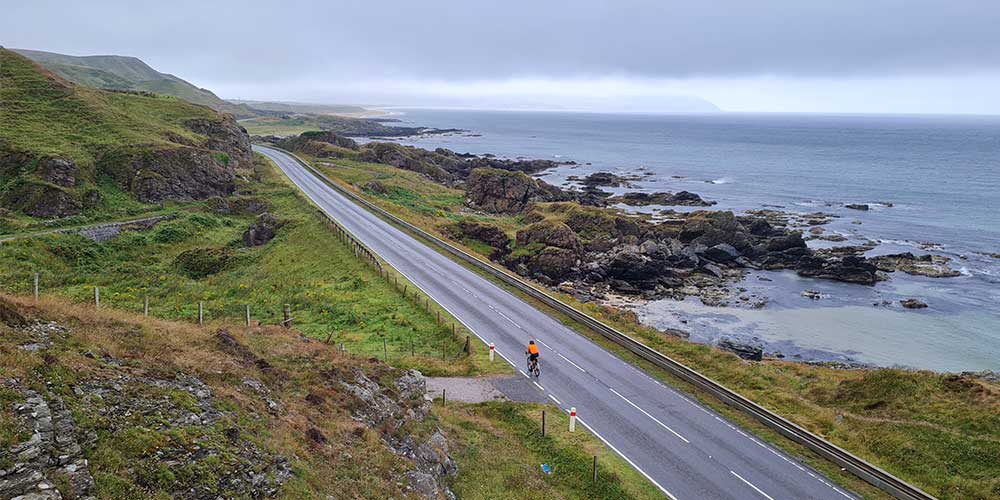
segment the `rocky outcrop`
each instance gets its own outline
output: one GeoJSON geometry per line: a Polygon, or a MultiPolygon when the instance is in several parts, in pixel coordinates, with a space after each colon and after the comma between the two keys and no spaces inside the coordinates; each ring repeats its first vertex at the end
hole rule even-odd
{"type": "Polygon", "coordinates": [[[799,275],[807,277],[829,279],[839,281],[869,285],[873,285],[878,281],[877,268],[862,257],[852,256],[846,256],[842,258],[825,259],[814,256],[806,256],[801,258],[795,268],[799,275]]]}
{"type": "Polygon", "coordinates": [[[88,461],[84,458],[82,442],[91,441],[97,436],[80,434],[70,411],[59,396],[52,395],[47,398],[35,391],[14,386],[16,390],[25,396],[24,402],[16,406],[16,411],[24,421],[30,433],[29,439],[7,450],[8,456],[13,458],[13,465],[0,471],[0,498],[47,499],[65,498],[56,487],[56,481],[61,482],[63,492],[71,498],[84,499],[96,499],[96,484],[89,470],[88,461]]]}
{"type": "Polygon", "coordinates": [[[717,202],[703,200],[699,195],[686,191],[681,191],[676,193],[662,192],[649,193],[641,192],[632,192],[612,197],[608,201],[614,203],[621,203],[632,206],[662,205],[667,206],[711,206],[717,202]]]}
{"type": "Polygon", "coordinates": [[[247,247],[260,246],[266,244],[276,236],[277,232],[285,223],[279,220],[272,213],[266,212],[258,216],[255,222],[249,226],[242,236],[242,240],[247,247]]]}
{"type": "Polygon", "coordinates": [[[59,218],[78,214],[83,210],[84,206],[75,193],[68,189],[58,186],[22,180],[9,188],[7,192],[2,198],[3,205],[16,209],[30,216],[42,218],[59,218]]]}
{"type": "Polygon", "coordinates": [[[205,135],[207,139],[203,146],[203,148],[224,153],[230,158],[228,166],[234,168],[251,169],[253,161],[253,154],[248,133],[231,115],[223,114],[218,120],[200,119],[194,119],[184,122],[187,128],[199,134],[205,135]]]}
{"type": "Polygon", "coordinates": [[[909,252],[877,256],[869,259],[880,271],[889,272],[901,271],[913,275],[932,277],[959,277],[962,273],[953,269],[948,265],[951,260],[947,257],[929,254],[917,256],[909,252]]]}
{"type": "Polygon", "coordinates": [[[455,499],[454,493],[443,483],[445,478],[457,474],[458,470],[456,463],[448,454],[449,450],[448,440],[439,428],[424,441],[415,436],[402,431],[408,422],[422,422],[430,412],[429,400],[425,398],[426,381],[419,371],[413,370],[406,371],[394,381],[392,388],[399,396],[390,398],[390,391],[383,388],[360,370],[353,370],[351,382],[341,381],[341,387],[356,400],[353,417],[369,427],[381,430],[383,439],[393,452],[409,460],[414,464],[414,469],[403,473],[409,491],[424,499],[455,499]]]}
{"type": "Polygon", "coordinates": [[[495,259],[510,252],[510,239],[500,226],[486,222],[470,220],[464,220],[457,223],[447,226],[445,230],[449,235],[459,241],[475,240],[484,243],[493,249],[489,256],[495,259]]]}
{"type": "Polygon", "coordinates": [[[535,243],[539,243],[545,246],[549,246],[575,250],[579,248],[579,241],[576,233],[568,226],[564,223],[550,220],[547,220],[532,224],[523,229],[518,231],[516,235],[516,241],[519,246],[526,246],[535,243]]]}
{"type": "Polygon", "coordinates": [[[478,169],[473,171],[466,182],[467,199],[466,204],[472,207],[493,213],[506,214],[515,214],[523,211],[537,191],[536,181],[523,173],[492,169],[478,169]]]}
{"type": "Polygon", "coordinates": [[[122,151],[104,157],[99,164],[101,171],[108,174],[125,190],[130,192],[141,201],[149,203],[158,203],[166,200],[183,201],[199,200],[216,196],[228,196],[235,191],[235,175],[232,167],[228,165],[220,155],[208,150],[186,147],[144,150],[134,153],[122,151]]]}
{"type": "Polygon", "coordinates": [[[78,167],[72,160],[49,157],[45,157],[38,160],[37,171],[37,175],[47,182],[64,187],[73,187],[77,184],[78,167]]]}

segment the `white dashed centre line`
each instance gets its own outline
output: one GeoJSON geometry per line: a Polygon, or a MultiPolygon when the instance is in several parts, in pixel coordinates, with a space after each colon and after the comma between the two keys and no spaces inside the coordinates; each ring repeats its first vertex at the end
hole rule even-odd
{"type": "Polygon", "coordinates": [[[586,370],[581,367],[561,354],[562,353],[557,353],[557,355],[563,359],[582,372],[586,373],[586,370]]]}
{"type": "Polygon", "coordinates": [[[662,427],[675,435],[686,443],[690,443],[688,440],[668,426],[644,410],[622,395],[612,388],[609,388],[611,391],[632,406],[641,412],[662,427]]]}
{"type": "Polygon", "coordinates": [[[745,479],[734,471],[730,471],[733,475],[749,486],[761,495],[770,500],[774,500],[773,498],[745,479]]]}

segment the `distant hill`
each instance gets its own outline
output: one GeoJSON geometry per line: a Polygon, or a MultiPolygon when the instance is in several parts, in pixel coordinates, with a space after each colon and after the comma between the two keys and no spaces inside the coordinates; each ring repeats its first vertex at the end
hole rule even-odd
{"type": "Polygon", "coordinates": [[[371,114],[372,111],[359,106],[304,103],[294,102],[276,102],[241,100],[234,100],[231,102],[248,105],[256,110],[269,111],[284,113],[315,114],[321,115],[328,114],[345,116],[358,115],[358,116],[371,114]]]}
{"type": "Polygon", "coordinates": [[[49,70],[65,79],[78,84],[102,89],[146,91],[178,97],[193,103],[208,106],[215,110],[230,113],[240,119],[259,115],[246,104],[236,104],[222,99],[207,89],[200,88],[174,75],[157,71],[138,58],[126,56],[108,55],[84,56],[73,56],[42,51],[22,49],[10,49],[37,62],[49,70]]]}
{"type": "MultiPolygon", "coordinates": [[[[0,48],[0,229],[15,213],[44,218],[57,218],[80,214],[127,215],[129,210],[142,210],[140,203],[159,203],[166,200],[190,200],[231,193],[235,188],[235,170],[252,162],[248,136],[232,117],[175,97],[132,90],[102,90],[74,84],[17,53],[0,48]]],[[[149,67],[134,59],[130,70],[119,67],[123,74],[137,75],[149,67]]],[[[85,74],[107,78],[93,71],[85,74]]]]}

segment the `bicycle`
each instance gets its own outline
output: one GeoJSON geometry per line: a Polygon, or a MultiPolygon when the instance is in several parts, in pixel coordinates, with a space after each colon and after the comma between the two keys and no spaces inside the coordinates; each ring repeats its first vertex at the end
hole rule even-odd
{"type": "Polygon", "coordinates": [[[533,376],[537,378],[540,376],[540,370],[539,363],[538,359],[532,360],[529,355],[528,360],[528,374],[533,376]]]}

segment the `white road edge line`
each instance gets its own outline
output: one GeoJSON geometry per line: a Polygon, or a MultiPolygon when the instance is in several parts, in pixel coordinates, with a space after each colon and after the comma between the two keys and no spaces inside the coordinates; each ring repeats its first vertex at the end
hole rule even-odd
{"type": "Polygon", "coordinates": [[[675,435],[686,443],[690,444],[690,442],[684,437],[662,422],[658,419],[647,412],[625,397],[614,389],[609,387],[610,391],[617,395],[622,399],[635,408],[651,419],[662,427],[675,435]]]}
{"type": "Polygon", "coordinates": [[[731,474],[732,474],[746,484],[756,491],[756,492],[770,500],[774,500],[773,498],[735,472],[730,469],[731,474]]]}
{"type": "MultiPolygon", "coordinates": [[[[417,284],[410,276],[399,269],[391,260],[380,254],[379,257],[386,261],[392,268],[398,272],[408,280],[416,287],[433,299],[455,319],[464,326],[485,344],[489,344],[486,340],[447,307],[442,304],[424,289],[417,284]]],[[[638,471],[672,499],[676,500],[676,498],[660,485],[651,477],[643,471],[635,464],[601,436],[597,433],[580,419],[578,420],[602,441],[630,464],[634,468],[638,471]]],[[[304,187],[300,185],[286,172],[281,167],[280,162],[274,159],[269,157],[278,167],[292,183],[299,187],[299,189],[308,199],[328,217],[336,222],[341,223],[338,219],[326,210],[304,187]]],[[[707,414],[712,415],[708,410],[685,397],[679,393],[658,382],[654,379],[659,385],[678,395],[683,399],[696,408],[707,414]]],[[[840,494],[848,498],[853,498],[844,492],[823,480],[818,478],[813,474],[806,470],[807,474],[815,478],[840,494]]],[[[614,359],[621,361],[626,366],[630,368],[635,369],[644,374],[644,372],[629,364],[607,351],[603,351],[614,359]]],[[[329,188],[323,182],[307,169],[304,169],[305,174],[311,176],[319,185],[329,188]]],[[[504,355],[498,351],[496,351],[503,359],[509,363],[512,367],[516,369],[517,365],[504,355]]],[[[521,374],[530,379],[530,377],[523,370],[519,370],[521,374]]],[[[477,298],[479,297],[467,289],[465,290],[477,298]]],[[[539,339],[540,342],[548,348],[552,348],[539,339]]],[[[271,149],[279,154],[285,153],[271,149]]],[[[292,162],[297,164],[293,158],[292,162]]],[[[682,439],[687,440],[678,435],[682,439]]]]}
{"type": "Polygon", "coordinates": [[[582,372],[586,373],[586,370],[570,360],[560,353],[556,354],[563,359],[582,372]]]}
{"type": "Polygon", "coordinates": [[[581,418],[577,416],[577,421],[590,432],[601,440],[604,444],[610,448],[631,466],[664,493],[672,500],[679,500],[643,470],[624,454],[602,436],[598,433],[581,418]]]}
{"type": "Polygon", "coordinates": [[[531,382],[540,390],[544,392],[545,390],[538,382],[534,381],[531,382]]]}
{"type": "Polygon", "coordinates": [[[551,394],[548,394],[548,397],[554,401],[557,405],[561,405],[561,403],[556,397],[551,394]]]}

